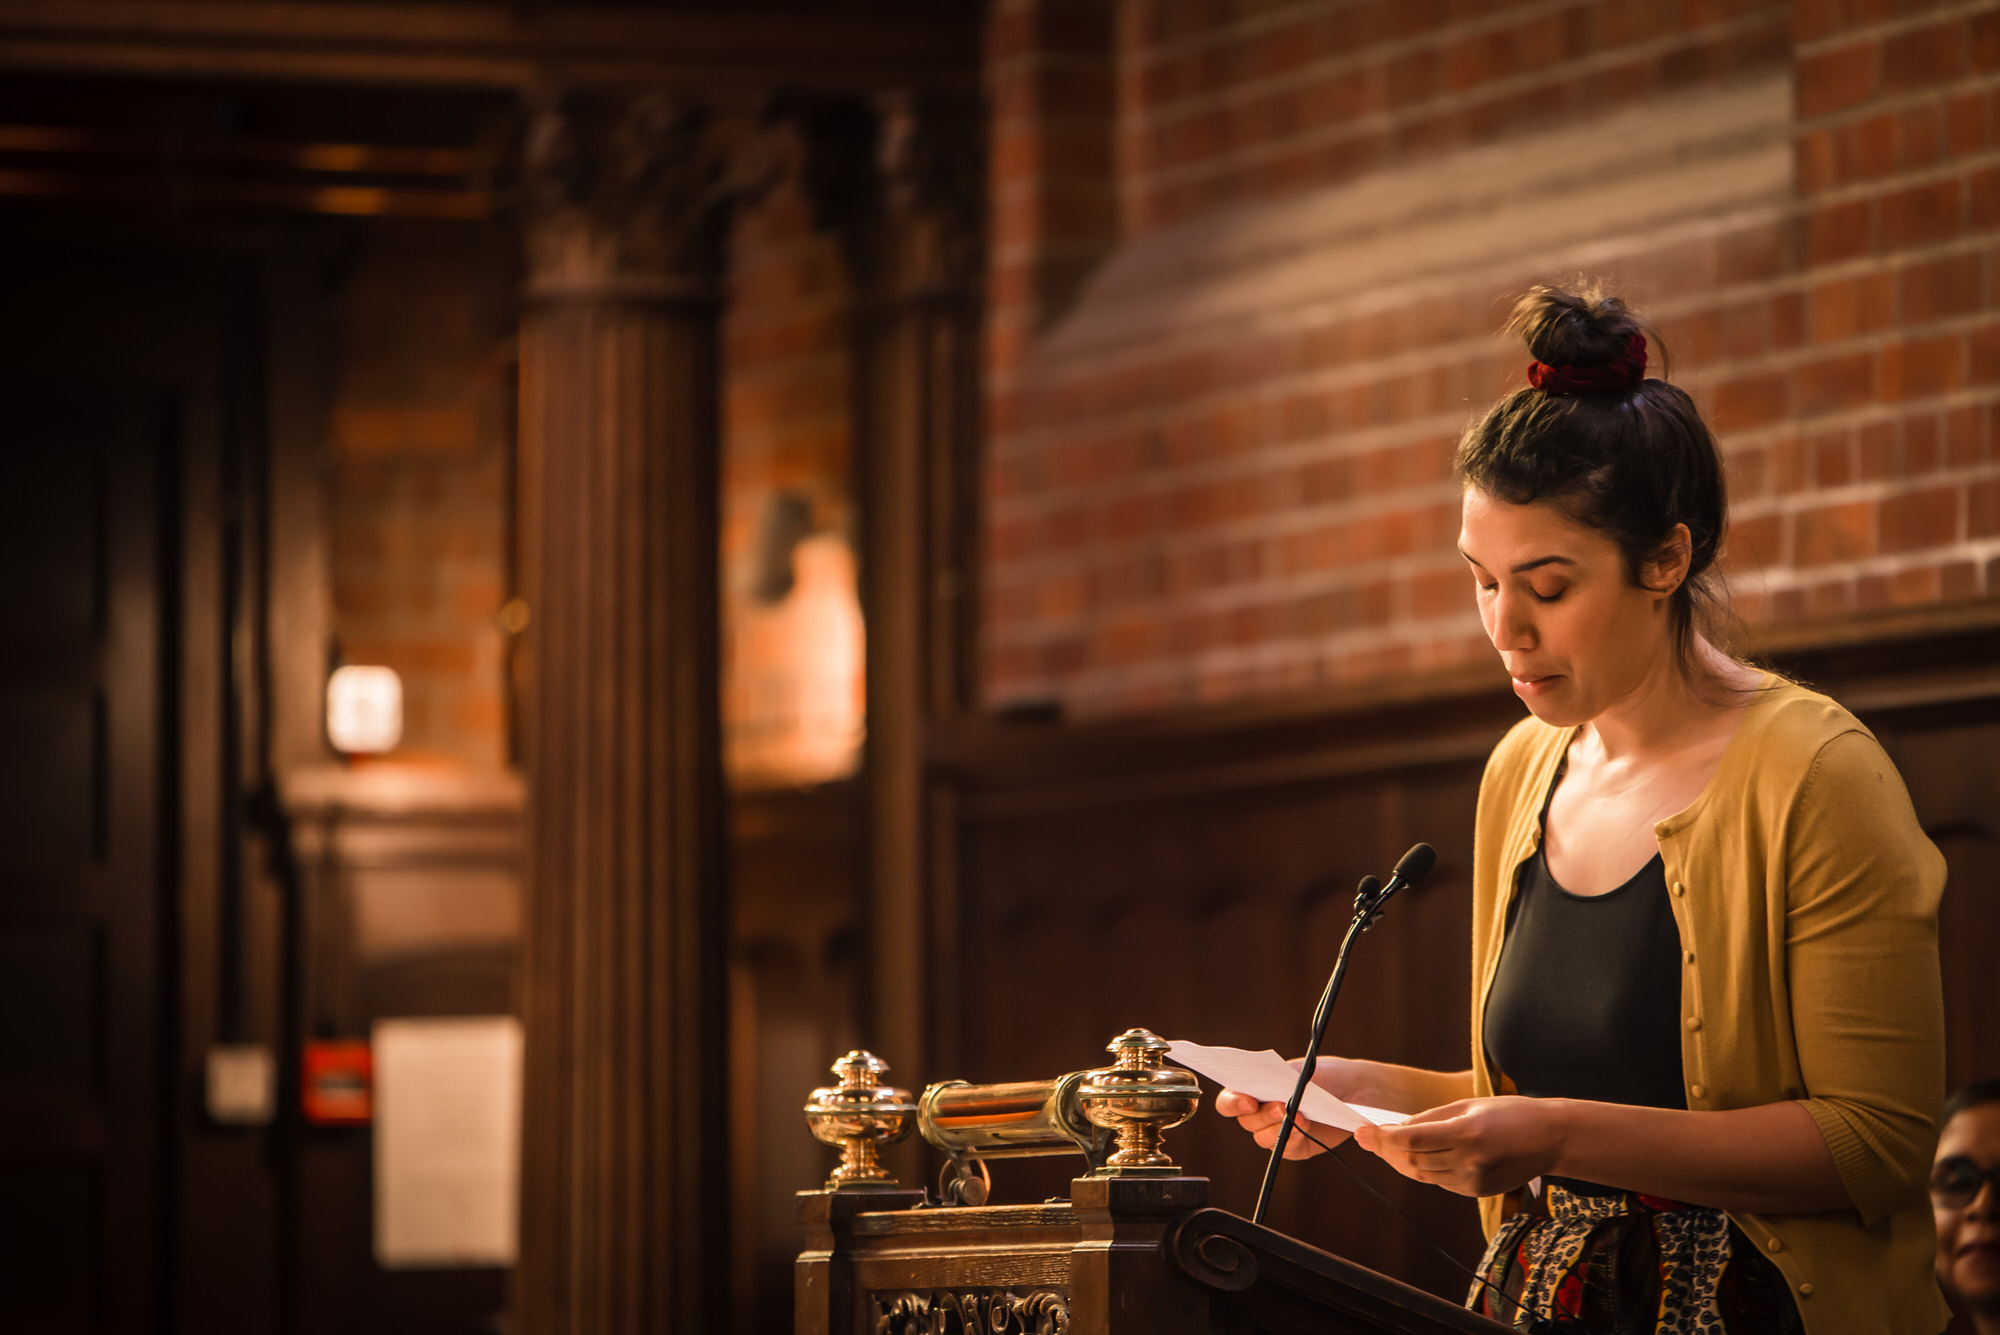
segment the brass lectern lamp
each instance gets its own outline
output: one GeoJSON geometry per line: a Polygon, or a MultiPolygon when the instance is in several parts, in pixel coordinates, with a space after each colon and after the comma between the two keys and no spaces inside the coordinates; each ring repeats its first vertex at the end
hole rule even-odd
{"type": "Polygon", "coordinates": [[[1161,1148],[1162,1134],[1194,1115],[1201,1091],[1194,1073],[1165,1064],[1168,1043],[1136,1027],[1110,1041],[1111,1065],[1037,1081],[987,1085],[932,1083],[919,1098],[881,1082],[888,1066],[869,1052],[852,1051],[832,1066],[839,1083],[814,1091],[804,1110],[813,1134],[842,1153],[823,1190],[799,1193],[807,1239],[796,1272],[796,1335],[1204,1335],[1479,1332],[1490,1335],[1510,1329],[1454,1304],[1221,1210],[1208,1208],[1208,1179],[1186,1175],[1161,1148]],[[989,1160],[1081,1152],[1089,1170],[1073,1182],[1070,1200],[1027,1205],[990,1205],[989,1160]],[[901,1187],[879,1163],[878,1147],[904,1140],[914,1127],[945,1159],[937,1198],[901,1187]]]}

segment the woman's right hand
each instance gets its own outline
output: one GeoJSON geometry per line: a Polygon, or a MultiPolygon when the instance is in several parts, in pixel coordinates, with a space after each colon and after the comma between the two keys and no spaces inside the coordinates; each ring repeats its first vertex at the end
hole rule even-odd
{"type": "MultiPolygon", "coordinates": [[[[1285,1105],[1279,1102],[1260,1103],[1253,1096],[1225,1088],[1217,1096],[1215,1104],[1217,1113],[1233,1118],[1267,1151],[1275,1144],[1285,1105]]],[[[1285,1159],[1302,1159],[1314,1156],[1343,1142],[1352,1133],[1310,1122],[1301,1115],[1296,1121],[1286,1146],[1285,1159]]]]}

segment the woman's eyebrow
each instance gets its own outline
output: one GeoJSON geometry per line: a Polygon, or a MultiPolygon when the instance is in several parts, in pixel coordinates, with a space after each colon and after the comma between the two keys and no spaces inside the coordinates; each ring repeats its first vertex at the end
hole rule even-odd
{"type": "MultiPolygon", "coordinates": [[[[1577,563],[1571,558],[1551,554],[1513,565],[1510,569],[1510,573],[1524,573],[1549,565],[1575,566],[1577,563]]],[[[1459,547],[1459,554],[1471,564],[1484,566],[1474,556],[1459,547]]]]}
{"type": "Polygon", "coordinates": [[[1573,559],[1557,555],[1547,555],[1514,565],[1510,568],[1510,573],[1524,573],[1544,566],[1553,565],[1573,566],[1577,563],[1573,559]]]}

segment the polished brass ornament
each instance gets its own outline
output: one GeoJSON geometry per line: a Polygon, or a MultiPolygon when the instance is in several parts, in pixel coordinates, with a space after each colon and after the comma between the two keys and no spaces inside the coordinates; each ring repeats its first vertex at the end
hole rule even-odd
{"type": "Polygon", "coordinates": [[[1163,1063],[1169,1044],[1150,1031],[1136,1027],[1115,1038],[1106,1048],[1116,1056],[1112,1066],[1083,1073],[1074,1094],[1087,1121],[1116,1132],[1117,1148],[1102,1165],[1093,1169],[1093,1176],[1171,1176],[1181,1171],[1161,1149],[1162,1132],[1188,1119],[1198,1109],[1200,1085],[1193,1073],[1163,1063]]]}
{"type": "Polygon", "coordinates": [[[842,1159],[826,1183],[827,1190],[896,1188],[897,1182],[879,1163],[878,1146],[902,1141],[915,1125],[916,1107],[907,1090],[880,1084],[888,1065],[865,1050],[852,1050],[830,1068],[840,1084],[814,1090],[803,1110],[815,1138],[842,1149],[842,1159]]]}

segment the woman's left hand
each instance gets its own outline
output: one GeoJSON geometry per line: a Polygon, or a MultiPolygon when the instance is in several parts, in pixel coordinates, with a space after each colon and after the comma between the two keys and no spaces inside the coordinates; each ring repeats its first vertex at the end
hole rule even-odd
{"type": "Polygon", "coordinates": [[[1502,1096],[1459,1101],[1423,1112],[1396,1126],[1365,1126],[1355,1133],[1356,1142],[1408,1177],[1470,1196],[1488,1196],[1510,1191],[1554,1170],[1563,1140],[1562,1101],[1502,1096]]]}

